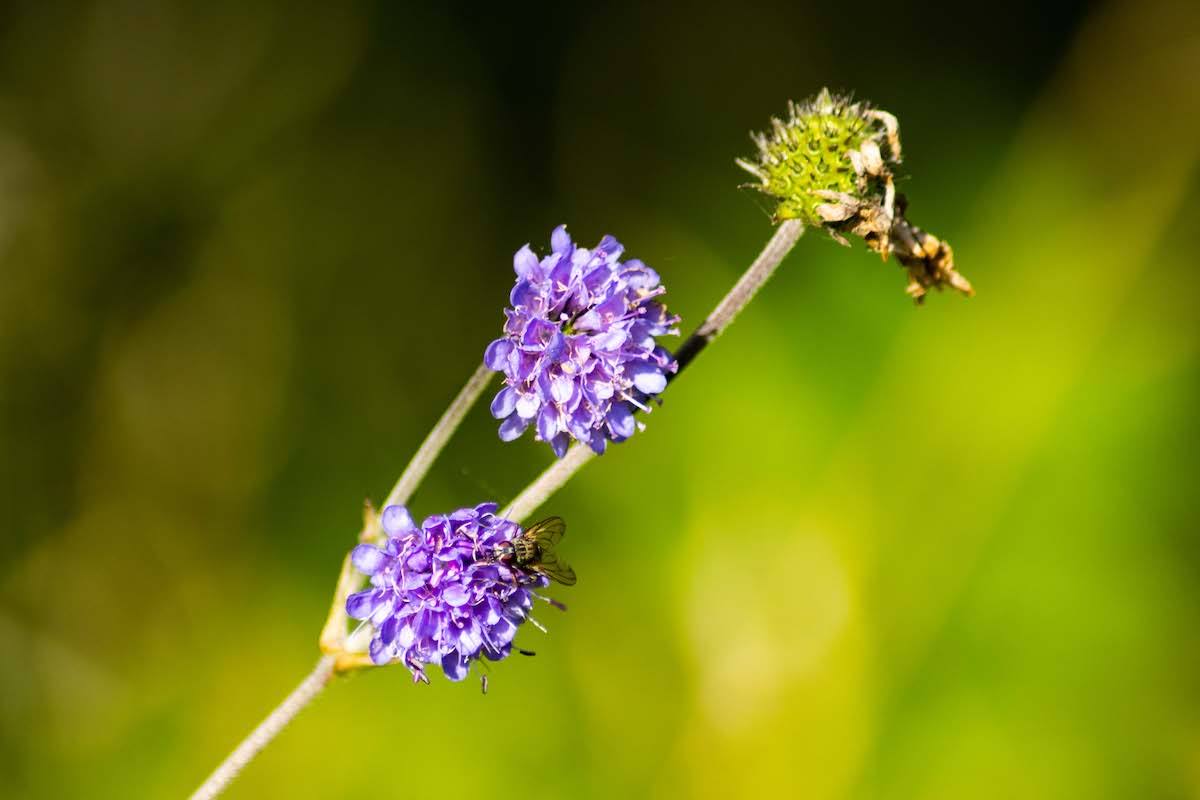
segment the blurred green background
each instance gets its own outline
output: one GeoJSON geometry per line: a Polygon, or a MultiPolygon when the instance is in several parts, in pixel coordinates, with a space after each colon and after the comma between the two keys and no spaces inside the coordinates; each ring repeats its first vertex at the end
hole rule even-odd
{"type": "MultiPolygon", "coordinates": [[[[380,499],[500,327],[514,251],[565,221],[585,244],[609,232],[663,275],[685,330],[700,321],[770,235],[769,223],[732,159],[752,151],[746,133],[824,85],[870,99],[900,117],[912,221],[949,240],[978,298],[937,295],[915,310],[896,266],[811,233],[734,327],[670,391],[646,431],[591,465],[545,508],[571,523],[565,550],[581,582],[556,593],[571,609],[517,639],[540,655],[498,664],[485,698],[475,682],[414,687],[399,668],[338,681],[235,782],[229,798],[343,796],[961,798],[1200,798],[1199,324],[1196,237],[1200,230],[1200,7],[1193,2],[1017,3],[940,11],[890,3],[756,2],[700,9],[631,3],[441,10],[384,3],[107,2],[82,5],[30,2],[0,9],[0,797],[185,797],[310,668],[338,566],[357,532],[362,498],[380,499]]],[[[549,461],[544,445],[502,445],[481,405],[415,498],[416,515],[513,495],[549,461]]]]}

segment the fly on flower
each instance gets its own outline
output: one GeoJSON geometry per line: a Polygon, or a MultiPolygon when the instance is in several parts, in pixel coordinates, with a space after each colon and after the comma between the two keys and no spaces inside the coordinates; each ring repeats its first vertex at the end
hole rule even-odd
{"type": "Polygon", "coordinates": [[[451,681],[461,681],[481,658],[496,662],[507,658],[514,649],[523,654],[533,653],[513,646],[518,629],[526,621],[545,631],[531,614],[536,598],[562,610],[562,604],[538,593],[553,580],[574,584],[574,573],[557,559],[554,548],[565,530],[561,521],[524,530],[515,522],[496,515],[497,504],[487,503],[428,518],[418,527],[404,507],[390,505],[379,518],[387,539],[378,544],[362,543],[350,554],[353,565],[370,579],[370,587],[347,597],[347,615],[374,628],[367,652],[374,665],[401,663],[413,672],[414,680],[428,682],[424,667],[438,664],[451,681]]]}
{"type": "Polygon", "coordinates": [[[559,558],[556,547],[566,533],[565,521],[559,517],[550,517],[529,527],[509,541],[502,542],[494,547],[489,561],[528,572],[535,572],[566,586],[574,585],[577,578],[572,568],[559,558]]]}

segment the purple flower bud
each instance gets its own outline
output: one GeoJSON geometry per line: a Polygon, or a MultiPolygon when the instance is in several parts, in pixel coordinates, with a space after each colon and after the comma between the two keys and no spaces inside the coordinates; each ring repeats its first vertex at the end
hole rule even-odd
{"type": "Polygon", "coordinates": [[[402,506],[390,506],[385,508],[381,516],[381,522],[384,532],[391,537],[396,538],[415,532],[416,527],[407,509],[402,506]]]}
{"type": "Polygon", "coordinates": [[[352,551],[351,559],[356,569],[368,576],[373,575],[380,569],[386,557],[384,553],[374,546],[369,544],[361,544],[352,551]]]}
{"type": "Polygon", "coordinates": [[[572,438],[602,453],[608,441],[624,441],[640,426],[633,422],[632,407],[649,410],[649,400],[666,389],[667,374],[675,372],[678,364],[654,337],[678,333],[677,322],[655,298],[664,292],[658,274],[638,260],[618,261],[624,249],[616,239],[606,235],[593,251],[575,246],[564,226],[557,227],[551,237],[552,252],[539,262],[527,244],[513,257],[517,281],[510,297],[513,307],[507,310],[504,337],[491,343],[483,359],[488,368],[505,373],[505,386],[492,403],[492,415],[501,420],[500,439],[511,442],[532,426],[537,440],[547,442],[561,459],[572,438]]]}
{"type": "Polygon", "coordinates": [[[498,557],[498,547],[511,543],[522,531],[517,523],[495,516],[497,504],[489,503],[427,518],[418,529],[405,507],[391,505],[382,512],[382,523],[390,538],[379,547],[365,543],[355,548],[350,559],[357,569],[370,577],[370,588],[349,596],[345,605],[349,617],[370,622],[376,630],[368,648],[369,657],[378,665],[399,661],[412,670],[415,680],[426,680],[424,666],[438,664],[448,678],[456,682],[466,677],[473,661],[483,656],[496,662],[508,656],[518,627],[528,618],[536,588],[548,586],[548,579],[537,572],[523,570],[498,557]]]}
{"type": "Polygon", "coordinates": [[[501,371],[506,370],[513,347],[512,343],[506,339],[499,339],[492,342],[486,350],[484,355],[485,364],[491,369],[495,371],[501,371]]]}

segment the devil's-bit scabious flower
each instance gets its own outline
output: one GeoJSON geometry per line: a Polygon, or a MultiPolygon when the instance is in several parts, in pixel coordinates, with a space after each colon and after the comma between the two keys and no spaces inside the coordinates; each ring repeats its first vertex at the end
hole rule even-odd
{"type": "Polygon", "coordinates": [[[572,437],[602,454],[608,441],[625,441],[642,425],[634,419],[634,409],[648,410],[648,403],[667,386],[667,375],[678,368],[671,354],[655,342],[658,336],[677,333],[677,321],[656,298],[665,292],[657,273],[635,258],[620,262],[623,246],[608,235],[592,250],[576,246],[562,225],[551,234],[551,253],[539,261],[527,244],[513,258],[517,277],[502,337],[489,344],[484,359],[487,366],[505,374],[505,386],[490,405],[494,417],[503,420],[498,433],[507,442],[517,438],[532,424],[536,439],[548,442],[561,459],[572,437]]]}
{"type": "Polygon", "coordinates": [[[529,616],[536,588],[548,585],[548,579],[535,572],[528,572],[493,558],[498,546],[512,541],[521,531],[517,523],[495,516],[496,504],[490,503],[427,518],[418,529],[404,506],[386,507],[380,520],[388,539],[380,546],[361,544],[351,553],[354,566],[370,578],[371,588],[349,596],[346,605],[348,616],[369,622],[375,630],[367,652],[377,666],[397,660],[411,670],[415,680],[428,680],[422,667],[437,663],[449,679],[460,682],[466,676],[472,662],[482,656],[495,662],[509,656],[517,629],[529,616]]]}
{"type": "Polygon", "coordinates": [[[907,270],[911,281],[906,291],[920,302],[928,290],[948,285],[968,295],[974,294],[969,282],[955,271],[950,245],[911,225],[905,218],[906,198],[896,195],[893,168],[900,164],[901,148],[896,117],[863,103],[836,97],[825,89],[816,97],[800,104],[790,103],[787,122],[772,118],[772,134],[753,134],[759,152],[756,160],[737,159],[738,164],[761,181],[751,186],[777,201],[773,221],[796,219],[810,226],[825,228],[835,240],[847,245],[846,235],[862,237],[869,247],[886,259],[893,253],[907,270]]]}

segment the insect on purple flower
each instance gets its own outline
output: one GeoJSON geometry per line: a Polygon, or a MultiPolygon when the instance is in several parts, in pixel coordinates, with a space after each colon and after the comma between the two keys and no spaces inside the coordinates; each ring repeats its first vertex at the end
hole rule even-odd
{"type": "MultiPolygon", "coordinates": [[[[514,256],[516,280],[501,337],[487,347],[484,358],[435,424],[388,495],[382,516],[367,507],[358,546],[344,559],[320,641],[322,655],[310,674],[234,749],[193,795],[193,800],[211,800],[337,676],[375,665],[404,663],[417,681],[430,682],[424,667],[436,663],[452,682],[511,654],[535,655],[512,644],[524,621],[545,630],[530,613],[536,599],[565,610],[562,604],[537,592],[553,581],[573,585],[575,573],[556,556],[565,528],[554,516],[523,530],[519,525],[612,442],[623,441],[645,426],[633,414],[658,402],[668,383],[723,333],[777,270],[808,226],[824,227],[839,240],[858,235],[885,258],[892,254],[910,273],[909,293],[919,301],[929,289],[950,286],[970,295],[971,286],[954,271],[952,250],[946,243],[909,224],[891,172],[900,157],[898,123],[891,114],[823,92],[810,102],[791,106],[789,121],[772,120],[773,134],[756,136],[758,159],[737,161],[760,180],[756,188],[777,199],[774,235],[693,333],[672,354],[658,344],[657,336],[677,335],[678,317],[670,316],[658,297],[665,292],[657,273],[635,258],[622,262],[623,246],[607,235],[592,250],[575,246],[563,225],[552,232],[550,253],[540,260],[526,244],[514,256]],[[496,373],[504,373],[505,385],[491,403],[502,440],[512,441],[534,426],[534,439],[548,442],[559,458],[515,497],[500,518],[493,503],[428,518],[418,527],[404,508],[455,431],[496,373]],[[371,588],[354,593],[362,584],[360,573],[369,576],[371,588]],[[362,621],[349,635],[347,616],[362,621]]],[[[489,675],[479,675],[485,694],[489,675]]]]}
{"type": "MultiPolygon", "coordinates": [[[[494,502],[427,518],[418,528],[405,508],[393,505],[383,511],[381,522],[388,539],[381,545],[361,544],[351,554],[353,565],[370,579],[371,587],[346,598],[347,615],[375,628],[367,651],[374,664],[402,663],[412,672],[414,680],[428,682],[424,666],[438,664],[450,680],[461,681],[481,657],[497,662],[511,654],[517,629],[525,621],[545,630],[530,614],[535,598],[565,610],[565,606],[538,593],[553,580],[568,586],[575,583],[575,573],[558,557],[555,547],[565,533],[565,523],[556,516],[524,530],[515,522],[497,516],[494,502]]],[[[486,692],[486,676],[480,676],[486,692]]]]}

